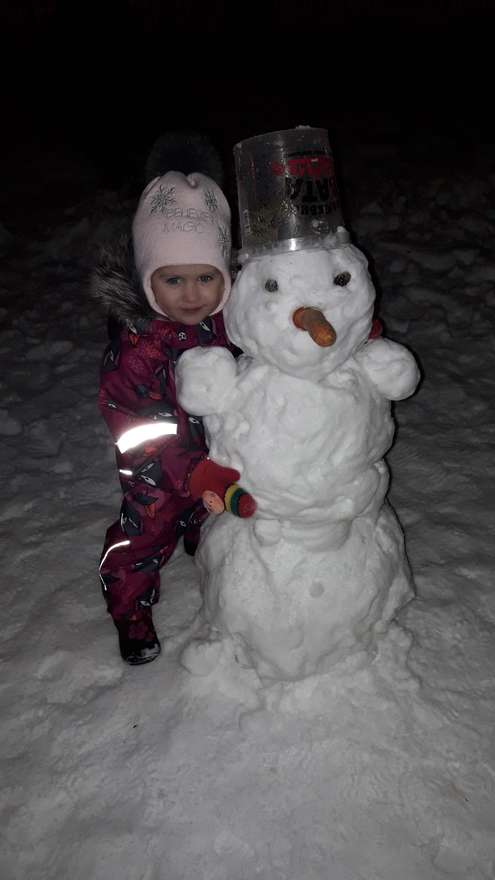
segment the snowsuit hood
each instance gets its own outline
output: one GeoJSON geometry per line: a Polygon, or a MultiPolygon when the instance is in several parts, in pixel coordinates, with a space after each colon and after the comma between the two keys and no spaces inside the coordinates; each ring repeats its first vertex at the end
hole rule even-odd
{"type": "Polygon", "coordinates": [[[114,244],[102,247],[92,274],[90,290],[92,296],[106,311],[109,315],[128,328],[134,330],[140,329],[144,325],[158,317],[150,307],[135,267],[132,237],[129,229],[129,234],[122,234],[114,244]]]}

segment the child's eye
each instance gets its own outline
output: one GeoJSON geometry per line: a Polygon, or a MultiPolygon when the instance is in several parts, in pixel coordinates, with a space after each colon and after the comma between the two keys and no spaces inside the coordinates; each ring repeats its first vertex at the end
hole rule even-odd
{"type": "Polygon", "coordinates": [[[334,279],[334,284],[342,287],[347,285],[351,279],[351,274],[347,271],[335,275],[334,279]]]}
{"type": "Polygon", "coordinates": [[[278,282],[274,279],[268,279],[265,284],[265,289],[269,292],[276,292],[278,289],[278,282]]]}
{"type": "Polygon", "coordinates": [[[205,284],[210,282],[213,280],[213,276],[209,274],[205,274],[200,276],[199,277],[200,282],[205,284]]]}
{"type": "Polygon", "coordinates": [[[181,277],[179,276],[169,276],[164,279],[167,284],[170,285],[174,286],[178,285],[181,281],[181,277]]]}

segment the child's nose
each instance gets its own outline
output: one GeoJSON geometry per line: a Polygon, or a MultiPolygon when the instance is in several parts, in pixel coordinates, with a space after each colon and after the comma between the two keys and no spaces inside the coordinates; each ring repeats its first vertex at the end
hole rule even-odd
{"type": "Polygon", "coordinates": [[[186,284],[185,289],[184,296],[186,300],[195,302],[199,297],[199,285],[197,281],[190,281],[186,284]]]}

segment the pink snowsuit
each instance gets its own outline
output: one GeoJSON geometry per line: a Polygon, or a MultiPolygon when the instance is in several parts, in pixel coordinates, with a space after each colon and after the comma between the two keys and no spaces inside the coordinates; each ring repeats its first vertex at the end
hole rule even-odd
{"type": "Polygon", "coordinates": [[[207,454],[201,419],[185,412],[177,403],[174,376],[175,364],[183,351],[196,346],[229,346],[221,313],[193,327],[157,319],[150,320],[136,331],[126,326],[109,344],[103,357],[99,398],[100,409],[116,443],[116,455],[123,495],[120,518],[107,531],[100,567],[100,574],[108,610],[115,621],[129,616],[141,607],[154,604],[159,599],[160,569],[170,557],[182,535],[187,552],[194,553],[199,537],[199,529],[207,514],[201,501],[193,501],[188,490],[188,480],[193,469],[207,454]],[[166,425],[172,433],[153,438],[154,427],[163,431],[166,425]],[[137,427],[143,427],[142,435],[128,432],[137,427]]]}

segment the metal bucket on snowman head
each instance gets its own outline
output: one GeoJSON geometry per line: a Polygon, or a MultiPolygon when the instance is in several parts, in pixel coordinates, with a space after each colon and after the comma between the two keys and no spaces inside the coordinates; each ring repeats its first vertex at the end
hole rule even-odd
{"type": "Polygon", "coordinates": [[[237,256],[239,263],[274,252],[285,252],[319,247],[340,246],[350,240],[343,227],[333,159],[326,129],[302,126],[294,129],[271,132],[241,141],[234,148],[239,205],[241,249],[237,256]]]}

